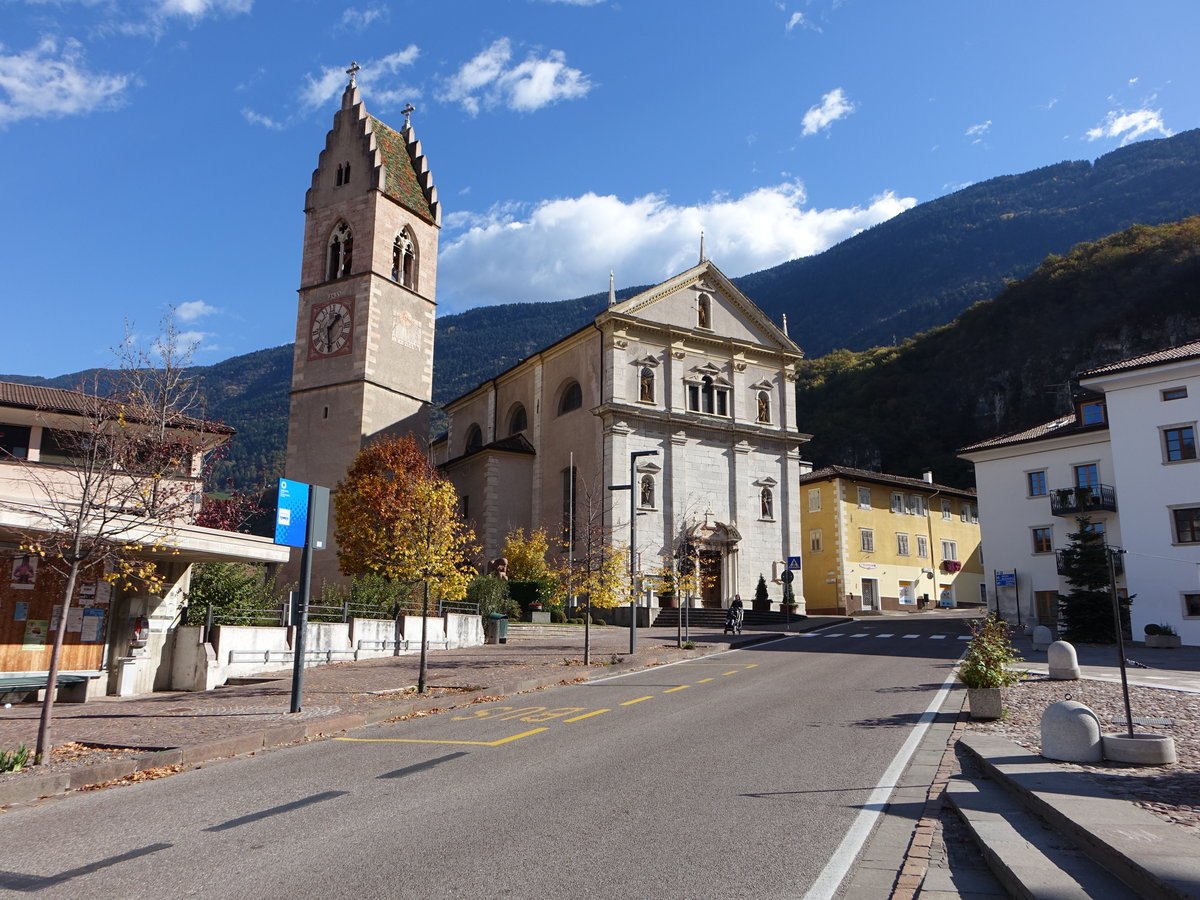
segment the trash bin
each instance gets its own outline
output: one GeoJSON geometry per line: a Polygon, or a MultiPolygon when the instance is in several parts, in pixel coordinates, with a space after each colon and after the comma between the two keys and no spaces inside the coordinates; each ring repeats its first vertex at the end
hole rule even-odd
{"type": "Polygon", "coordinates": [[[485,644],[507,643],[508,618],[505,614],[489,613],[487,619],[484,624],[485,638],[485,644]]]}

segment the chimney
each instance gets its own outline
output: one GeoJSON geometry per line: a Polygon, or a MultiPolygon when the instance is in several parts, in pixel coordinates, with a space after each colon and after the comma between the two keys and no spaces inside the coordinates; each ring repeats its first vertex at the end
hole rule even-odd
{"type": "Polygon", "coordinates": [[[928,469],[923,471],[922,475],[922,479],[925,483],[929,484],[933,483],[933,471],[928,469]]]}

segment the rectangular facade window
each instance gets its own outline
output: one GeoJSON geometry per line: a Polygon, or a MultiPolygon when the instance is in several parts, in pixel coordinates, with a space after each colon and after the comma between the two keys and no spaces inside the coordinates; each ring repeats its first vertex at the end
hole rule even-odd
{"type": "Polygon", "coordinates": [[[1200,618],[1200,593],[1183,593],[1182,598],[1184,616],[1188,618],[1200,618]]]}
{"type": "Polygon", "coordinates": [[[919,515],[927,513],[928,509],[926,500],[923,496],[916,494],[909,494],[907,500],[907,513],[911,515],[919,515]]]}
{"type": "Polygon", "coordinates": [[[942,558],[946,560],[958,561],[957,548],[957,543],[954,541],[941,540],[942,558]]]}
{"type": "Polygon", "coordinates": [[[970,521],[970,505],[965,501],[960,501],[960,520],[965,523],[970,521]]]}
{"type": "Polygon", "coordinates": [[[892,513],[896,513],[900,514],[904,513],[904,494],[897,492],[893,492],[891,495],[891,503],[890,508],[892,513]]]}
{"type": "Polygon", "coordinates": [[[909,581],[899,581],[899,603],[903,605],[911,605],[916,603],[915,592],[913,582],[909,581]]]}
{"type": "Polygon", "coordinates": [[[23,426],[0,422],[0,461],[10,458],[16,458],[23,459],[28,457],[28,453],[31,430],[28,426],[23,426]]]}
{"type": "Polygon", "coordinates": [[[978,505],[972,502],[971,507],[970,520],[972,524],[978,524],[979,522],[978,505]]]}
{"type": "Polygon", "coordinates": [[[924,535],[916,535],[917,553],[918,557],[923,558],[929,558],[929,553],[928,538],[924,535]]]}
{"type": "Polygon", "coordinates": [[[821,503],[820,488],[811,488],[808,492],[808,511],[812,512],[821,511],[821,503]]]}
{"type": "Polygon", "coordinates": [[[1188,398],[1188,390],[1186,386],[1178,387],[1161,390],[1161,396],[1163,401],[1168,401],[1188,398]]]}
{"type": "Polygon", "coordinates": [[[1200,506],[1191,508],[1180,508],[1172,510],[1176,543],[1200,543],[1200,506]]]}
{"type": "Polygon", "coordinates": [[[1040,470],[1027,473],[1027,492],[1030,497],[1046,496],[1048,492],[1046,473],[1044,470],[1040,470]]]}
{"type": "Polygon", "coordinates": [[[860,529],[860,546],[862,551],[867,553],[874,552],[874,544],[873,529],[860,529]]]}
{"type": "Polygon", "coordinates": [[[1050,553],[1052,550],[1052,529],[1049,527],[1036,527],[1031,530],[1033,553],[1050,553]]]}
{"type": "Polygon", "coordinates": [[[1034,595],[1038,623],[1053,626],[1057,620],[1059,600],[1059,595],[1057,591],[1035,591],[1034,595]]]}
{"type": "Polygon", "coordinates": [[[858,506],[862,509],[871,509],[871,489],[868,487],[860,487],[857,488],[858,506]]]}
{"type": "Polygon", "coordinates": [[[815,529],[810,531],[809,535],[810,543],[810,551],[816,553],[823,552],[823,534],[821,529],[815,529]]]}
{"type": "Polygon", "coordinates": [[[688,410],[695,412],[700,411],[700,389],[699,385],[693,384],[687,384],[688,410]]]}
{"type": "Polygon", "coordinates": [[[941,499],[941,516],[943,520],[950,520],[952,517],[952,504],[950,500],[946,499],[941,499]]]}
{"type": "Polygon", "coordinates": [[[909,535],[905,533],[897,533],[897,554],[903,556],[910,556],[910,548],[909,535]]]}
{"type": "Polygon", "coordinates": [[[1197,456],[1197,451],[1195,427],[1191,425],[1163,428],[1164,453],[1166,461],[1171,462],[1189,460],[1195,460],[1197,456]]]}
{"type": "Polygon", "coordinates": [[[39,458],[41,462],[49,464],[70,465],[77,463],[82,452],[81,441],[82,436],[72,437],[71,435],[43,428],[42,433],[39,458]]]}
{"type": "Polygon", "coordinates": [[[1105,405],[1103,401],[1091,401],[1081,405],[1080,410],[1083,425],[1101,424],[1105,422],[1105,405]]]}
{"type": "Polygon", "coordinates": [[[1099,481],[1098,468],[1097,464],[1090,464],[1078,465],[1074,467],[1075,486],[1082,488],[1091,488],[1099,485],[1099,481]]]}

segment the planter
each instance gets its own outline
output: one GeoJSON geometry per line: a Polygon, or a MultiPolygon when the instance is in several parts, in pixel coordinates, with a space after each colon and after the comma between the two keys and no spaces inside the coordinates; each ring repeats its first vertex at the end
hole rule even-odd
{"type": "Polygon", "coordinates": [[[752,600],[752,609],[756,612],[770,612],[772,608],[772,602],[769,600],[752,600]]]}
{"type": "Polygon", "coordinates": [[[659,594],[658,597],[660,608],[669,609],[678,608],[679,604],[678,597],[674,594],[659,594]]]}
{"type": "Polygon", "coordinates": [[[1003,710],[1001,688],[968,688],[968,702],[971,718],[977,720],[993,720],[1001,718],[1003,710]]]}
{"type": "Polygon", "coordinates": [[[1128,733],[1120,734],[1108,734],[1102,736],[1103,755],[1107,760],[1138,765],[1163,765],[1177,762],[1173,738],[1169,736],[1135,732],[1132,737],[1128,733]]]}
{"type": "Polygon", "coordinates": [[[793,616],[797,616],[798,604],[793,603],[791,604],[781,604],[780,611],[793,616]]]}
{"type": "Polygon", "coordinates": [[[1156,634],[1145,634],[1145,646],[1148,648],[1177,648],[1181,647],[1181,637],[1178,635],[1156,634]]]}

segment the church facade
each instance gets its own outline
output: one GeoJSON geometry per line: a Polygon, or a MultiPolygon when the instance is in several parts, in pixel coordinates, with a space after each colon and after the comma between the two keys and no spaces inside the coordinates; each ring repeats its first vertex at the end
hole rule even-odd
{"type": "MultiPolygon", "coordinates": [[[[699,265],[620,303],[610,288],[610,304],[592,323],[447,404],[449,431],[434,444],[435,458],[459,491],[463,514],[474,525],[485,559],[499,557],[506,535],[516,528],[545,528],[563,554],[579,552],[582,528],[596,523],[614,546],[632,547],[638,573],[653,573],[671,565],[683,547],[698,555],[707,582],[702,599],[707,607],[727,606],[736,594],[750,599],[760,574],[777,581],[789,556],[799,556],[799,448],[808,438],[795,421],[793,396],[796,367],[803,355],[795,343],[702,255],[699,265]]],[[[783,591],[777,583],[770,593],[777,602],[783,591]]]]}
{"type": "MultiPolygon", "coordinates": [[[[442,211],[427,163],[405,111],[405,124],[398,132],[365,111],[351,67],[349,80],[305,198],[305,231],[290,401],[286,474],[290,479],[335,489],[362,446],[381,433],[415,434],[427,439],[429,405],[431,398],[438,239],[442,211]]],[[[332,521],[328,550],[314,554],[312,583],[339,580],[332,521]]],[[[287,577],[296,581],[298,552],[287,577]]]]}

